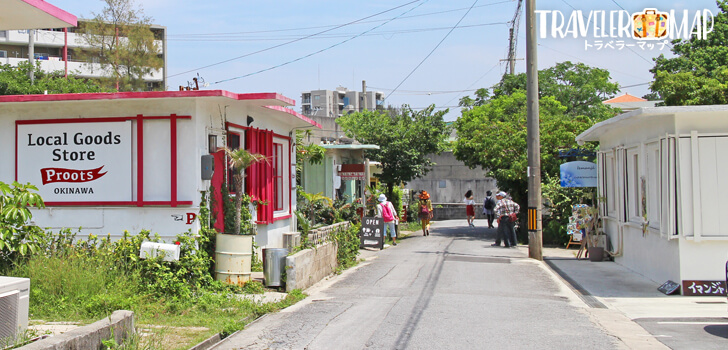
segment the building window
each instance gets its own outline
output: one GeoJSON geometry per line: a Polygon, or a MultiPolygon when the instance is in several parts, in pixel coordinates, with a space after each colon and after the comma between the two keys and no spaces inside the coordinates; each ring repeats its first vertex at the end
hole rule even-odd
{"type": "Polygon", "coordinates": [[[283,174],[284,168],[283,145],[279,143],[273,143],[273,151],[274,151],[272,163],[273,163],[274,184],[273,188],[274,210],[279,211],[284,209],[283,199],[284,195],[283,189],[284,187],[283,174]]]}
{"type": "Polygon", "coordinates": [[[641,221],[641,199],[640,193],[641,191],[641,183],[639,171],[639,160],[638,148],[634,148],[627,150],[627,160],[626,158],[627,166],[626,172],[627,190],[626,202],[627,212],[627,221],[641,221]]]}
{"type": "Polygon", "coordinates": [[[618,188],[615,175],[616,171],[616,164],[615,157],[609,153],[605,155],[605,164],[606,168],[605,175],[605,192],[607,207],[607,215],[611,217],[618,217],[617,212],[617,208],[615,204],[617,203],[617,194],[616,189],[618,188]]]}
{"type": "Polygon", "coordinates": [[[440,180],[439,183],[439,188],[446,188],[446,181],[444,180],[440,180]]]}

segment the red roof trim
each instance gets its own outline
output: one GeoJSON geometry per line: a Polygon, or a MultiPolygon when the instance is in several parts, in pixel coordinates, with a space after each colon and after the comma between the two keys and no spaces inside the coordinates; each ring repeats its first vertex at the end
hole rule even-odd
{"type": "Polygon", "coordinates": [[[316,127],[322,130],[322,126],[318,123],[311,119],[291,109],[283,107],[277,106],[263,106],[265,107],[274,110],[280,111],[294,116],[302,120],[307,122],[316,127]]]}
{"type": "Polygon", "coordinates": [[[77,17],[51,4],[41,0],[20,0],[56,18],[73,26],[77,26],[77,17]]]}
{"type": "Polygon", "coordinates": [[[239,100],[262,100],[271,99],[280,101],[288,105],[295,105],[295,100],[289,98],[277,93],[244,93],[240,94],[222,90],[195,90],[193,91],[164,91],[142,92],[89,93],[52,94],[48,95],[16,95],[0,96],[0,102],[36,102],[59,101],[78,101],[101,100],[132,99],[159,98],[209,97],[224,97],[239,100]]]}

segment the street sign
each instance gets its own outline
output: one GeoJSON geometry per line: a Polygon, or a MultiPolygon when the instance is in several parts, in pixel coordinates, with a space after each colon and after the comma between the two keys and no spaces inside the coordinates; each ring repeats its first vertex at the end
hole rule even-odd
{"type": "Polygon", "coordinates": [[[360,231],[361,247],[373,247],[383,249],[384,247],[384,238],[383,233],[384,223],[382,218],[374,217],[365,217],[362,219],[362,223],[360,231]]]}

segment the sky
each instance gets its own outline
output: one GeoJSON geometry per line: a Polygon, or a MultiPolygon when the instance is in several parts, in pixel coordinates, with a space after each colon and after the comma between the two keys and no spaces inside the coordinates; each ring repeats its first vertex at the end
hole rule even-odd
{"type": "MultiPolygon", "coordinates": [[[[459,99],[498,82],[507,69],[508,33],[517,5],[517,0],[431,0],[305,1],[237,0],[135,0],[153,23],[167,27],[168,39],[167,50],[168,90],[177,90],[199,75],[206,84],[202,89],[220,89],[238,93],[276,92],[295,100],[294,110],[300,111],[301,92],[322,89],[334,90],[339,86],[360,91],[365,80],[368,90],[383,91],[387,105],[399,106],[406,104],[418,110],[433,104],[439,109],[450,108],[445,120],[454,120],[460,115],[459,99]]],[[[538,38],[537,67],[543,69],[565,61],[579,62],[608,70],[613,81],[620,84],[622,92],[641,97],[649,92],[650,70],[654,65],[652,58],[661,55],[672,56],[669,45],[639,46],[634,38],[595,38],[592,28],[582,37],[551,37],[551,13],[558,12],[567,18],[577,10],[582,10],[586,19],[592,11],[616,11],[641,12],[647,7],[666,12],[688,10],[692,20],[696,10],[709,9],[714,15],[719,12],[714,0],[671,1],[583,0],[536,0],[536,10],[552,11],[546,18],[546,37],[538,38]],[[605,46],[611,40],[612,47],[605,46]]],[[[101,0],[47,0],[52,4],[81,18],[93,18],[106,4],[101,0]]],[[[525,72],[526,36],[525,14],[521,14],[518,31],[516,73],[525,72]]]]}

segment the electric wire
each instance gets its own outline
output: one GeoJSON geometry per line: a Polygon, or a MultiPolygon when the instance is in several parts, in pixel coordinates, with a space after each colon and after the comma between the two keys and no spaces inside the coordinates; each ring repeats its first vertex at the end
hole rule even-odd
{"type": "MultiPolygon", "coordinates": [[[[338,25],[327,25],[323,26],[316,26],[293,28],[268,30],[237,32],[217,33],[195,33],[173,34],[168,34],[167,38],[179,37],[192,36],[192,37],[199,36],[203,37],[214,36],[220,36],[248,34],[273,33],[278,32],[295,31],[297,32],[303,30],[326,28],[336,27],[338,25]]],[[[401,17],[400,19],[404,19],[429,16],[461,11],[469,9],[467,8],[462,8],[440,11],[414,15],[401,17]]],[[[505,0],[501,1],[475,6],[477,7],[475,8],[492,6],[500,4],[513,2],[517,0],[505,0]]],[[[386,21],[384,20],[357,21],[357,23],[362,24],[386,21]]]]}
{"type": "MultiPolygon", "coordinates": [[[[171,75],[168,76],[168,78],[208,68],[243,58],[259,53],[267,51],[286,45],[306,39],[312,37],[346,26],[392,11],[423,0],[414,0],[407,3],[377,13],[360,19],[342,24],[335,27],[318,32],[307,36],[276,45],[250,53],[235,57],[194,69],[171,75]]],[[[421,4],[416,7],[419,7],[421,4]]]]}
{"type": "Polygon", "coordinates": [[[384,98],[384,102],[389,97],[396,92],[399,87],[424,63],[439,47],[449,36],[454,30],[470,12],[475,5],[477,4],[478,0],[475,1],[466,12],[460,19],[442,39],[426,56],[398,85],[392,90],[388,96],[384,98]]]}
{"type": "MultiPolygon", "coordinates": [[[[305,37],[293,35],[282,36],[277,38],[273,37],[247,38],[231,39],[233,38],[209,39],[205,39],[203,38],[183,41],[190,42],[196,41],[203,42],[245,42],[266,41],[287,40],[291,40],[291,38],[310,39],[325,39],[347,37],[354,35],[353,33],[339,33],[335,34],[318,35],[315,37],[305,37]]],[[[368,33],[360,36],[375,36],[388,35],[403,34],[418,33],[432,31],[448,30],[451,28],[449,27],[431,27],[425,28],[405,29],[385,31],[378,31],[374,33],[368,33]]],[[[457,29],[472,28],[496,25],[504,24],[508,24],[511,22],[491,22],[489,23],[484,23],[458,26],[457,29]]],[[[167,40],[170,41],[179,41],[177,40],[167,40]]]]}
{"type": "Polygon", "coordinates": [[[575,11],[576,11],[576,8],[570,4],[565,0],[560,0],[564,3],[570,7],[575,11]]]}
{"type": "MultiPolygon", "coordinates": [[[[234,80],[243,78],[278,68],[287,65],[291,63],[296,62],[341,45],[358,37],[374,30],[387,24],[403,15],[408,13],[416,9],[421,6],[429,0],[425,0],[425,1],[406,11],[400,15],[393,18],[364,32],[363,32],[345,40],[337,43],[328,47],[297,58],[286,62],[250,73],[232,78],[224,79],[211,84],[216,84],[234,80]]],[[[409,4],[422,0],[418,0],[408,3],[409,4]]]]}

